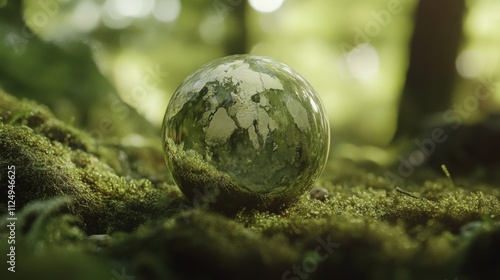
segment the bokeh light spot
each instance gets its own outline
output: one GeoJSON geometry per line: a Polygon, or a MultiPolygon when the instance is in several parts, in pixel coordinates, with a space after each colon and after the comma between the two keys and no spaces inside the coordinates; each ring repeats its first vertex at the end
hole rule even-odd
{"type": "Polygon", "coordinates": [[[100,21],[100,6],[96,4],[96,3],[92,1],[87,0],[78,3],[73,12],[70,18],[72,27],[78,31],[86,33],[91,31],[97,27],[100,21]]]}
{"type": "Polygon", "coordinates": [[[279,9],[282,5],[284,1],[285,0],[249,0],[249,3],[252,8],[259,12],[266,13],[270,13],[275,11],[279,9]]]}
{"type": "Polygon", "coordinates": [[[132,17],[139,18],[147,16],[152,10],[155,4],[155,0],[145,0],[141,1],[129,0],[112,0],[115,11],[125,17],[132,17]]]}
{"type": "Polygon", "coordinates": [[[157,0],[156,6],[153,12],[153,16],[158,20],[162,22],[171,22],[175,21],[180,14],[181,10],[181,2],[178,0],[157,0]]]}
{"type": "Polygon", "coordinates": [[[481,53],[477,51],[473,50],[466,50],[461,53],[457,58],[455,63],[457,71],[462,77],[467,78],[472,78],[480,76],[484,68],[484,59],[481,53]]]}
{"type": "Polygon", "coordinates": [[[368,80],[374,78],[378,74],[379,70],[379,56],[377,51],[372,45],[368,44],[360,44],[348,53],[346,58],[347,62],[347,67],[349,71],[352,76],[359,80],[368,80]]]}

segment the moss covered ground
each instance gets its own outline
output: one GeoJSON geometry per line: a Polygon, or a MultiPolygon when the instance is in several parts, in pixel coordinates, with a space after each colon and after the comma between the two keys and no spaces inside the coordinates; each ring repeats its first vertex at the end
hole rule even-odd
{"type": "Polygon", "coordinates": [[[2,259],[1,279],[282,279],[500,279],[500,186],[450,174],[453,181],[442,173],[436,173],[422,168],[416,180],[394,181],[384,169],[331,159],[313,195],[305,195],[287,209],[275,213],[245,209],[230,214],[210,210],[205,204],[186,200],[172,181],[165,166],[159,136],[153,135],[140,148],[119,142],[99,142],[88,133],[54,117],[47,107],[29,100],[20,100],[0,90],[0,212],[2,223],[6,223],[8,216],[8,168],[15,165],[15,254],[16,258],[15,273],[8,271],[6,261],[11,249],[7,243],[11,230],[5,226],[0,227],[0,244],[2,259]],[[405,189],[409,194],[397,191],[397,187],[405,189]]]}

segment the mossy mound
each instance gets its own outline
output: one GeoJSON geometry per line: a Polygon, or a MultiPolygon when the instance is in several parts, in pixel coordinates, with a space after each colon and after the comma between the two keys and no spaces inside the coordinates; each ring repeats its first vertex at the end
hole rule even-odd
{"type": "MultiPolygon", "coordinates": [[[[275,213],[252,210],[242,210],[229,216],[207,209],[194,207],[185,200],[166,174],[160,143],[142,147],[130,147],[115,143],[98,144],[91,136],[54,118],[45,107],[27,100],[19,100],[0,91],[0,168],[0,192],[6,193],[7,166],[16,165],[16,247],[17,265],[15,274],[3,269],[0,273],[2,279],[28,279],[36,276],[41,279],[160,279],[494,279],[500,278],[500,187],[459,179],[453,183],[443,175],[425,171],[420,173],[418,182],[395,185],[381,172],[365,169],[353,164],[331,160],[318,184],[329,192],[329,196],[322,201],[305,196],[287,209],[275,213]],[[412,192],[412,196],[396,191],[395,186],[412,192]]],[[[9,228],[0,229],[0,241],[7,240],[9,228]]],[[[2,213],[7,210],[7,196],[1,195],[2,213]]],[[[0,245],[3,257],[9,252],[3,241],[0,245]]]]}
{"type": "MultiPolygon", "coordinates": [[[[16,204],[19,209],[33,200],[46,199],[62,195],[69,196],[73,201],[68,208],[69,212],[83,219],[87,233],[103,233],[109,230],[132,230],[145,221],[171,215],[182,200],[180,193],[176,188],[160,183],[153,185],[149,179],[134,178],[127,159],[119,156],[127,147],[100,146],[88,135],[54,118],[47,109],[30,101],[20,101],[0,91],[0,117],[2,121],[0,128],[0,168],[7,171],[7,166],[16,166],[16,204]]],[[[1,182],[6,182],[7,173],[3,172],[0,176],[1,182]]],[[[7,204],[7,197],[3,195],[1,203],[7,204]]],[[[7,193],[6,184],[2,184],[2,192],[7,193]]]]}

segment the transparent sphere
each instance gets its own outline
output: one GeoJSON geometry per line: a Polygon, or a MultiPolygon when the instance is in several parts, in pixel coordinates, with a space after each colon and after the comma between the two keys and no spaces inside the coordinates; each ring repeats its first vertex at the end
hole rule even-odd
{"type": "Polygon", "coordinates": [[[257,208],[264,210],[276,210],[288,205],[311,188],[324,169],[329,149],[330,137],[328,119],[321,101],[312,87],[299,73],[288,66],[272,58],[248,55],[235,55],[214,60],[203,66],[187,77],[173,95],[167,108],[163,124],[163,140],[166,161],[173,178],[183,193],[196,205],[213,205],[223,209],[257,208]]]}

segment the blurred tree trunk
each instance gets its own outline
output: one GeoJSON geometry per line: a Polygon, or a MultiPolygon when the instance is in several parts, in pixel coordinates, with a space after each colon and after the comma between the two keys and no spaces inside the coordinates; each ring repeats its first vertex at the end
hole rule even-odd
{"type": "Polygon", "coordinates": [[[243,54],[247,52],[247,35],[246,16],[247,8],[246,1],[237,1],[234,3],[239,3],[234,6],[234,10],[230,12],[234,20],[235,25],[231,26],[232,34],[230,34],[226,43],[226,48],[225,52],[227,55],[238,54],[243,54]]]}
{"type": "Polygon", "coordinates": [[[413,137],[420,132],[425,118],[447,109],[450,105],[455,80],[457,76],[455,65],[456,56],[463,36],[462,31],[462,25],[465,9],[465,0],[421,0],[418,5],[415,16],[415,26],[410,48],[409,66],[403,91],[401,98],[395,140],[405,136],[413,137]]]}

